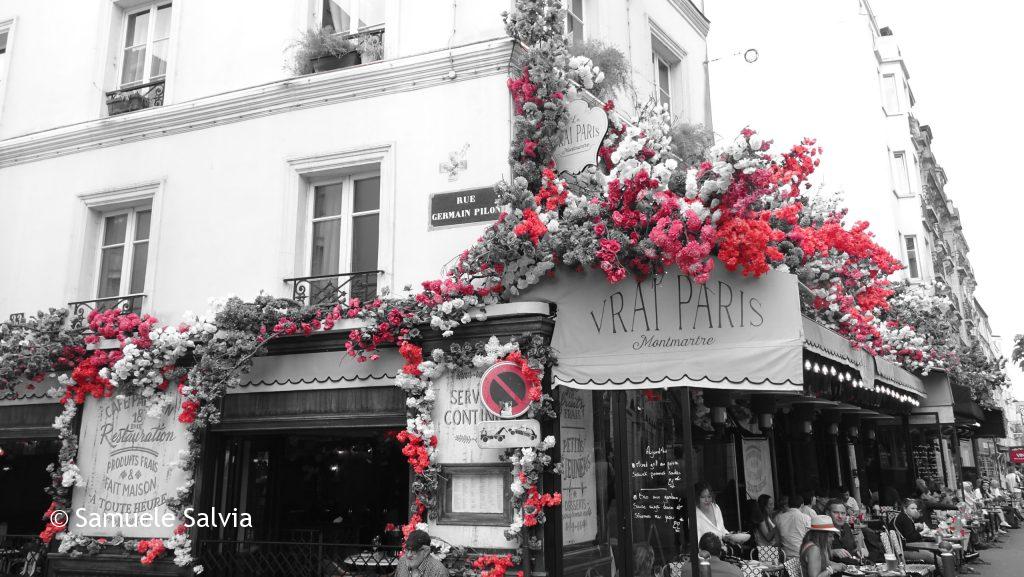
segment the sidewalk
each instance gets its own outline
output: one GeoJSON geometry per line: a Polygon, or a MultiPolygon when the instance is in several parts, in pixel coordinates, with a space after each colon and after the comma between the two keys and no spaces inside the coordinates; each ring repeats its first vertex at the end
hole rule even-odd
{"type": "Polygon", "coordinates": [[[992,545],[989,549],[981,551],[980,561],[967,565],[974,569],[974,574],[986,577],[1019,577],[1024,576],[1024,528],[1019,529],[1008,529],[1008,534],[1000,537],[1000,543],[992,545]]]}

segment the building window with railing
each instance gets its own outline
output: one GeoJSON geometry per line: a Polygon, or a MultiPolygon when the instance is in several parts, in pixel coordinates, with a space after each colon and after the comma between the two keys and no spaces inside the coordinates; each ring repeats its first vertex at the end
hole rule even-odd
{"type": "Polygon", "coordinates": [[[336,32],[343,34],[356,34],[373,30],[382,30],[385,23],[385,0],[324,0],[317,3],[318,10],[315,16],[320,28],[330,27],[336,32]]]}
{"type": "Polygon", "coordinates": [[[309,219],[309,276],[304,279],[288,279],[294,282],[293,298],[311,304],[331,303],[341,299],[356,297],[362,299],[371,298],[377,294],[378,274],[378,255],[380,231],[380,177],[378,173],[357,173],[337,180],[314,184],[312,188],[309,219]]]}
{"type": "Polygon", "coordinates": [[[141,296],[145,290],[146,271],[148,263],[149,244],[152,210],[146,207],[137,209],[131,208],[104,215],[99,254],[99,264],[96,297],[100,304],[108,304],[112,306],[96,308],[109,308],[120,303],[114,302],[127,298],[133,302],[121,306],[138,312],[141,307],[141,296]]]}
{"type": "Polygon", "coordinates": [[[170,43],[172,3],[156,3],[150,5],[126,11],[121,35],[117,89],[107,93],[108,114],[113,115],[163,105],[170,43]]]}

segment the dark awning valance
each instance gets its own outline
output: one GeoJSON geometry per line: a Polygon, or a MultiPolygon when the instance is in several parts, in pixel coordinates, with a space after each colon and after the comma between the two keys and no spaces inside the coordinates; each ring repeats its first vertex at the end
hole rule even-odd
{"type": "Polygon", "coordinates": [[[953,402],[954,414],[958,419],[980,423],[984,418],[981,408],[972,399],[969,389],[963,385],[951,384],[951,388],[953,396],[953,402]]]}

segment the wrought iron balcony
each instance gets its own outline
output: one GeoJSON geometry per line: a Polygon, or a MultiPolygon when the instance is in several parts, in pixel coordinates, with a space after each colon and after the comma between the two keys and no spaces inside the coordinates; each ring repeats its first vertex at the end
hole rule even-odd
{"type": "Polygon", "coordinates": [[[79,316],[87,317],[93,311],[97,311],[101,312],[114,309],[119,309],[125,314],[130,313],[141,314],[141,308],[146,295],[141,293],[136,294],[81,301],[73,302],[68,302],[72,317],[79,316]]]}
{"type": "Polygon", "coordinates": [[[164,98],[165,80],[158,80],[113,91],[106,93],[106,102],[108,109],[108,115],[112,116],[147,108],[162,106],[164,98]]]}
{"type": "Polygon", "coordinates": [[[357,298],[362,301],[371,300],[377,296],[378,290],[378,277],[384,273],[380,270],[292,278],[284,279],[284,282],[292,284],[292,298],[301,304],[313,306],[324,305],[333,305],[351,298],[357,298]]]}

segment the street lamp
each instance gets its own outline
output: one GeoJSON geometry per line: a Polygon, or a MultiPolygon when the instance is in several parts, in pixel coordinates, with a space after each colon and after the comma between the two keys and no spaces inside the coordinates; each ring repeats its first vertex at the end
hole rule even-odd
{"type": "Polygon", "coordinates": [[[749,49],[738,51],[731,54],[713,59],[705,60],[704,64],[708,64],[714,62],[724,59],[742,55],[742,56],[747,63],[755,63],[759,58],[759,53],[757,49],[753,48],[749,48],[749,49]]]}

